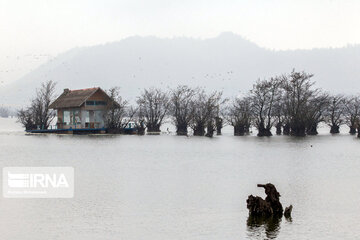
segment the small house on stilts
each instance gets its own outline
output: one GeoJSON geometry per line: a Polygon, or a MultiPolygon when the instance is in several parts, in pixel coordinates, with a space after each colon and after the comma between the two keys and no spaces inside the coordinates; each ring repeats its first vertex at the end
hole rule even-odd
{"type": "Polygon", "coordinates": [[[95,88],[91,88],[75,90],[64,89],[64,91],[54,102],[50,104],[50,108],[56,110],[57,116],[57,122],[55,128],[44,130],[32,130],[33,133],[39,132],[58,133],[106,133],[106,126],[105,115],[108,108],[113,104],[118,104],[109,97],[99,86],[95,88]]]}

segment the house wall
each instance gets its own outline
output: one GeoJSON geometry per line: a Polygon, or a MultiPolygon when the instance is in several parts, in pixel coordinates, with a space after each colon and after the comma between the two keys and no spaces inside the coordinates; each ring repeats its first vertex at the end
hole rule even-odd
{"type": "Polygon", "coordinates": [[[58,129],[80,128],[101,128],[105,127],[105,122],[104,117],[105,111],[104,106],[101,110],[100,108],[94,110],[90,110],[86,107],[84,106],[80,108],[76,108],[58,109],[57,112],[58,112],[57,125],[58,129]],[[80,123],[74,124],[68,124],[64,123],[64,111],[67,111],[71,112],[70,115],[70,121],[73,122],[73,111],[77,111],[75,110],[79,111],[80,123]]]}
{"type": "MultiPolygon", "coordinates": [[[[86,102],[79,108],[69,108],[57,109],[58,120],[57,122],[58,128],[66,129],[73,128],[101,128],[105,127],[104,115],[109,104],[110,104],[110,100],[102,91],[98,91],[91,96],[87,101],[103,101],[107,103],[106,105],[87,105],[86,102]],[[79,109],[80,124],[64,124],[64,111],[74,111],[79,109]],[[87,115],[88,117],[89,115],[88,122],[86,120],[87,115]]],[[[72,117],[71,120],[72,122],[72,117]]]]}
{"type": "Polygon", "coordinates": [[[84,128],[86,127],[86,121],[87,119],[86,118],[87,114],[85,110],[84,112],[84,109],[81,109],[81,127],[84,128]]]}
{"type": "Polygon", "coordinates": [[[105,110],[109,104],[110,102],[109,98],[101,91],[100,90],[95,93],[89,98],[88,97],[87,101],[103,101],[107,103],[107,105],[87,105],[85,101],[85,110],[105,110]]]}
{"type": "Polygon", "coordinates": [[[61,109],[57,109],[57,120],[58,118],[57,122],[63,122],[63,110],[61,109]]]}

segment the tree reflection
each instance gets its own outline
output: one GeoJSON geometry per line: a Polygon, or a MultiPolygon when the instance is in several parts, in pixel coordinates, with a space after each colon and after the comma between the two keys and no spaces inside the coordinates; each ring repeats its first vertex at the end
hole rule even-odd
{"type": "Polygon", "coordinates": [[[247,228],[248,234],[251,239],[264,239],[264,236],[265,237],[269,239],[275,239],[277,236],[280,230],[281,217],[275,216],[264,218],[266,217],[261,217],[249,216],[247,220],[247,228]]]}

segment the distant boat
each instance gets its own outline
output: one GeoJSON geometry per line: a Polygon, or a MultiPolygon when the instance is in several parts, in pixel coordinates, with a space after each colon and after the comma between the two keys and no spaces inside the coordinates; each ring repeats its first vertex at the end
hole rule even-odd
{"type": "Polygon", "coordinates": [[[124,133],[127,134],[136,134],[137,132],[137,130],[136,123],[132,121],[128,122],[124,129],[124,133]]]}

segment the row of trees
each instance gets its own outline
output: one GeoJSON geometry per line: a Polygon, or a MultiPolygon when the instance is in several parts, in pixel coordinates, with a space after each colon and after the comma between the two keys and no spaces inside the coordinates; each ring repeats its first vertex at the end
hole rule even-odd
{"type": "MultiPolygon", "coordinates": [[[[114,88],[109,91],[110,95],[116,91],[114,99],[120,102],[119,106],[115,106],[110,112],[117,111],[124,114],[117,121],[124,124],[117,124],[117,126],[125,126],[130,119],[150,132],[159,132],[164,120],[170,118],[176,127],[177,135],[188,135],[188,129],[192,129],[194,134],[198,136],[213,136],[214,132],[221,134],[221,129],[226,123],[234,127],[234,135],[241,136],[249,133],[251,126],[256,128],[259,136],[271,136],[274,126],[276,130],[276,134],[280,134],[297,136],[314,135],[318,134],[318,125],[323,122],[330,126],[330,133],[340,133],[340,125],[348,124],[351,134],[355,134],[360,127],[360,96],[334,95],[315,87],[311,73],[293,71],[289,74],[274,77],[269,79],[259,80],[254,84],[252,89],[246,94],[231,100],[223,98],[221,92],[216,91],[208,93],[203,88],[193,88],[186,86],[180,86],[169,91],[153,88],[144,90],[137,99],[137,107],[131,107],[119,97],[119,90],[114,88]]],[[[109,127],[114,119],[110,117],[109,127]]]]}
{"type": "Polygon", "coordinates": [[[171,118],[176,127],[176,131],[178,135],[187,135],[190,127],[196,136],[213,136],[216,126],[220,132],[223,125],[219,126],[220,107],[226,100],[222,99],[222,93],[217,91],[208,94],[204,89],[198,88],[191,88],[187,86],[178,86],[177,88],[169,91],[165,91],[157,88],[144,89],[141,94],[137,99],[135,107],[129,105],[127,101],[123,100],[118,87],[112,88],[107,92],[111,98],[119,104],[112,104],[105,117],[107,125],[111,132],[124,132],[125,127],[130,121],[135,123],[138,129],[139,133],[144,133],[146,128],[148,132],[160,132],[160,128],[166,119],[171,118]]]}
{"type": "MultiPolygon", "coordinates": [[[[171,119],[176,128],[176,134],[181,135],[187,135],[190,128],[194,135],[211,137],[214,133],[221,134],[222,127],[227,124],[234,127],[234,135],[241,136],[249,133],[251,127],[256,127],[259,136],[271,136],[274,126],[277,134],[300,136],[317,134],[318,125],[323,122],[329,125],[331,133],[339,133],[340,126],[347,123],[351,134],[355,134],[357,130],[360,136],[360,96],[333,95],[315,87],[312,80],[313,74],[293,71],[289,74],[278,76],[268,79],[258,80],[250,91],[242,96],[231,99],[223,98],[221,91],[206,92],[203,88],[194,88],[187,86],[179,86],[170,90],[165,90],[156,88],[144,89],[137,99],[135,107],[121,97],[119,88],[115,87],[108,90],[108,94],[115,102],[109,106],[104,117],[109,131],[115,133],[125,133],[128,122],[134,122],[139,134],[144,134],[146,129],[149,132],[160,132],[160,128],[165,120],[171,119]]],[[[54,117],[54,113],[49,108],[50,103],[54,100],[54,94],[55,84],[50,81],[43,84],[32,101],[30,107],[18,111],[19,120],[28,130],[40,125],[46,129],[54,117]]]]}
{"type": "Polygon", "coordinates": [[[311,79],[314,75],[303,72],[297,72],[293,71],[292,73],[268,79],[257,81],[250,92],[242,98],[235,99],[230,107],[230,111],[225,116],[234,127],[235,135],[242,135],[249,131],[249,126],[252,125],[258,129],[258,136],[272,136],[271,128],[276,127],[276,134],[292,135],[297,136],[314,135],[319,134],[317,130],[319,123],[323,122],[330,126],[330,133],[338,133],[341,125],[346,124],[349,126],[351,135],[356,133],[356,129],[360,127],[359,121],[360,113],[360,100],[359,96],[355,96],[333,95],[315,87],[314,83],[311,79]]]}

